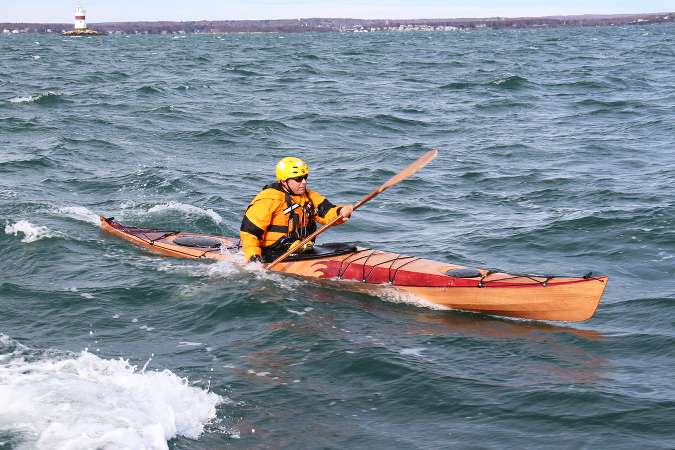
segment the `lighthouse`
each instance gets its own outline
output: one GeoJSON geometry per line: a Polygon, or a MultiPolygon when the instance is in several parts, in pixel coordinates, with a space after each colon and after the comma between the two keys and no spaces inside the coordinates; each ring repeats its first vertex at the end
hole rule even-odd
{"type": "Polygon", "coordinates": [[[74,29],[78,31],[83,31],[87,29],[87,26],[85,20],[85,11],[83,7],[78,5],[75,9],[75,16],[74,29]]]}
{"type": "Polygon", "coordinates": [[[85,18],[85,12],[84,8],[80,5],[75,8],[75,19],[74,26],[73,30],[63,32],[63,35],[68,36],[98,36],[105,35],[105,32],[100,32],[93,30],[88,29],[85,18]]]}

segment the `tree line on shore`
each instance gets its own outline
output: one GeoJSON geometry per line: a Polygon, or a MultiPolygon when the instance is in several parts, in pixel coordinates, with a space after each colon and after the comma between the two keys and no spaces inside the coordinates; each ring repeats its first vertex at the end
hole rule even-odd
{"type": "MultiPolygon", "coordinates": [[[[662,23],[675,21],[675,12],[632,15],[592,15],[513,18],[421,19],[402,20],[321,18],[264,20],[192,21],[181,22],[175,21],[108,22],[90,24],[90,28],[109,33],[125,33],[129,34],[142,33],[154,34],[169,33],[222,33],[245,32],[345,32],[372,31],[403,31],[436,29],[513,28],[534,28],[572,26],[605,26],[662,23]]],[[[59,32],[72,29],[72,24],[60,23],[0,23],[0,30],[6,32],[59,32]]]]}

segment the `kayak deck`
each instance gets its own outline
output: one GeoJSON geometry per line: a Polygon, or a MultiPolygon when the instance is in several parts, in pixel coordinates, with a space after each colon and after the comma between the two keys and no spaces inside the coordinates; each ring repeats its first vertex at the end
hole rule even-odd
{"type": "MultiPolygon", "coordinates": [[[[293,256],[274,267],[272,271],[312,278],[332,280],[349,289],[378,295],[386,288],[393,288],[433,304],[454,309],[528,319],[562,321],[583,321],[593,316],[607,284],[607,277],[588,274],[582,277],[560,277],[556,276],[511,274],[483,269],[476,269],[378,250],[359,248],[345,244],[327,244],[317,247],[316,254],[308,253],[293,256]]],[[[100,221],[102,230],[161,255],[181,258],[222,260],[229,259],[240,250],[238,240],[220,236],[124,226],[112,218],[101,217],[100,221]]]]}

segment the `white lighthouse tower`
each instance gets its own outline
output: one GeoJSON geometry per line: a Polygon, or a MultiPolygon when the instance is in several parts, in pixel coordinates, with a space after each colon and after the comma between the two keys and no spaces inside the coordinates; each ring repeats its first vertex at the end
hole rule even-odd
{"type": "Polygon", "coordinates": [[[74,29],[77,31],[83,31],[87,29],[87,26],[85,20],[85,11],[83,7],[78,5],[75,9],[75,16],[74,29]]]}
{"type": "Polygon", "coordinates": [[[88,29],[86,22],[85,16],[85,12],[84,8],[80,5],[75,8],[75,19],[74,26],[73,30],[65,31],[62,34],[66,36],[101,36],[107,34],[104,32],[99,32],[94,30],[88,29]]]}

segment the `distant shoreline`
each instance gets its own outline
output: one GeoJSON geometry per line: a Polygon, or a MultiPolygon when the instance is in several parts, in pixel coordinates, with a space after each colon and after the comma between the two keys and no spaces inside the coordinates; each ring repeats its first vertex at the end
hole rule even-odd
{"type": "MultiPolygon", "coordinates": [[[[496,17],[492,18],[422,19],[357,19],[323,18],[265,20],[195,21],[152,21],[91,23],[91,28],[110,34],[218,34],[244,32],[395,32],[418,31],[450,31],[485,28],[494,29],[517,28],[546,28],[576,26],[607,26],[636,25],[675,22],[675,12],[640,14],[555,16],[511,18],[496,17]]],[[[46,33],[59,33],[73,29],[73,25],[66,23],[0,23],[1,34],[29,32],[46,33]]]]}

